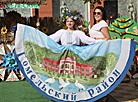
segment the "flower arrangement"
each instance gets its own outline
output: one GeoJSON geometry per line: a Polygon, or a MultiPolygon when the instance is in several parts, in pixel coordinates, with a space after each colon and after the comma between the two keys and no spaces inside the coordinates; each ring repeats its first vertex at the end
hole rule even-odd
{"type": "Polygon", "coordinates": [[[7,28],[6,27],[2,27],[1,30],[1,34],[6,34],[7,32],[7,28]]]}
{"type": "Polygon", "coordinates": [[[75,10],[76,11],[64,12],[64,13],[60,20],[60,22],[61,20],[64,25],[66,21],[69,17],[76,21],[76,24],[77,26],[82,25],[84,18],[79,12],[75,10]]]}
{"type": "MultiPolygon", "coordinates": [[[[91,5],[89,6],[93,9],[95,4],[99,5],[97,4],[101,5],[101,1],[103,0],[83,0],[84,3],[85,4],[89,2],[90,2],[91,5]]],[[[82,1],[82,0],[81,0],[81,1],[82,1]]]]}
{"type": "Polygon", "coordinates": [[[59,17],[55,19],[55,23],[58,24],[60,24],[60,18],[59,17]]]}
{"type": "Polygon", "coordinates": [[[48,32],[48,28],[47,27],[43,27],[42,30],[43,33],[47,33],[48,32]]]}

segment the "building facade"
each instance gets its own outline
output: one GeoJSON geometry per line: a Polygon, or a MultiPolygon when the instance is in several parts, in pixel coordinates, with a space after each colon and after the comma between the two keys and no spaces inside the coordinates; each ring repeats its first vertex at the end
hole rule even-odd
{"type": "Polygon", "coordinates": [[[58,74],[58,73],[61,74],[73,75],[87,77],[92,77],[92,71],[93,67],[92,66],[78,63],[76,63],[75,57],[73,60],[70,56],[66,56],[68,57],[63,58],[59,61],[49,60],[51,59],[45,58],[44,59],[44,69],[46,69],[48,71],[58,74]]]}

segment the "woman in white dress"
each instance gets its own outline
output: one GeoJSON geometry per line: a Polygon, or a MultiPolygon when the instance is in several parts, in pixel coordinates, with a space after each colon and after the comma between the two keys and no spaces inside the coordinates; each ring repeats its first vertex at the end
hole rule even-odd
{"type": "MultiPolygon", "coordinates": [[[[108,24],[106,22],[106,13],[104,8],[100,6],[97,6],[94,10],[93,16],[94,18],[94,24],[92,28],[90,29],[89,33],[90,37],[94,38],[95,39],[105,39],[110,40],[111,39],[110,36],[108,28],[108,24]]],[[[131,73],[128,71],[127,74],[129,77],[130,80],[132,77],[131,73]]]]}
{"type": "MultiPolygon", "coordinates": [[[[108,24],[106,22],[106,14],[105,10],[102,6],[98,6],[94,9],[93,16],[94,20],[94,24],[92,28],[90,29],[89,33],[90,37],[94,38],[95,39],[103,39],[110,40],[111,39],[108,28],[108,24]]],[[[130,80],[132,76],[130,72],[128,70],[127,75],[129,76],[130,80]]],[[[104,101],[102,100],[106,100],[108,95],[107,96],[100,99],[100,100],[104,101]]]]}
{"type": "Polygon", "coordinates": [[[99,6],[97,6],[94,11],[93,14],[94,20],[94,24],[92,28],[90,29],[89,33],[90,37],[91,37],[95,39],[105,39],[109,40],[110,38],[110,36],[108,28],[108,24],[106,22],[106,13],[103,7],[99,6]]]}
{"type": "Polygon", "coordinates": [[[94,44],[98,42],[102,41],[104,40],[97,40],[92,38],[85,35],[85,33],[79,30],[77,30],[77,26],[79,23],[80,25],[83,19],[83,16],[77,11],[73,11],[71,12],[70,12],[66,15],[62,17],[62,21],[64,25],[65,24],[66,27],[63,29],[59,30],[55,33],[49,36],[50,38],[56,42],[62,41],[61,42],[61,44],[65,46],[67,46],[80,45],[80,40],[83,43],[90,45],[90,44],[94,44]]]}

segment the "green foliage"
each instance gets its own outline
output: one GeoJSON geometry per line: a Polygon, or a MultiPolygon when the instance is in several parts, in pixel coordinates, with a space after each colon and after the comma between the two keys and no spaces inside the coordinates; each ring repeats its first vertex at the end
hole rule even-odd
{"type": "Polygon", "coordinates": [[[88,81],[86,80],[88,80],[86,76],[85,76],[84,80],[88,81]]]}
{"type": "Polygon", "coordinates": [[[75,75],[73,75],[73,78],[75,78],[75,75]]]}
{"type": "Polygon", "coordinates": [[[104,73],[102,71],[100,74],[100,77],[104,77],[104,73]]]}
{"type": "Polygon", "coordinates": [[[50,69],[48,73],[48,74],[52,75],[50,71],[50,69]]]}
{"type": "Polygon", "coordinates": [[[83,23],[82,26],[87,28],[90,24],[90,22],[84,21],[84,25],[83,23]]]}
{"type": "MultiPolygon", "coordinates": [[[[112,70],[112,69],[115,65],[118,58],[116,54],[111,52],[108,53],[104,56],[94,56],[88,59],[89,60],[84,60],[81,58],[76,54],[72,51],[68,50],[64,50],[64,51],[60,53],[56,53],[51,50],[53,49],[49,49],[45,47],[41,47],[36,44],[33,42],[29,41],[25,41],[24,43],[25,47],[25,51],[27,56],[28,61],[29,59],[30,64],[32,64],[38,66],[40,61],[41,60],[44,64],[44,58],[46,58],[57,61],[60,61],[61,59],[66,57],[69,56],[74,59],[75,57],[76,62],[79,63],[89,65],[97,69],[103,71],[104,69],[106,73],[107,71],[108,70],[112,70]]],[[[82,76],[79,77],[82,78],[82,76]]],[[[49,73],[51,74],[50,71],[49,73]]],[[[64,74],[63,75],[64,77],[64,74]]]]}
{"type": "Polygon", "coordinates": [[[45,48],[47,47],[41,47],[39,46],[35,43],[31,41],[26,41],[24,42],[25,46],[25,51],[28,59],[30,63],[35,65],[39,65],[39,63],[41,60],[44,64],[44,60],[43,62],[44,58],[50,58],[48,59],[56,60],[56,61],[60,59],[57,59],[61,57],[58,57],[62,55],[59,55],[63,53],[58,54],[60,53],[55,53],[50,49],[45,48]]]}
{"type": "Polygon", "coordinates": [[[98,79],[100,76],[98,73],[97,75],[98,79]]]}
{"type": "MultiPolygon", "coordinates": [[[[93,9],[94,8],[94,4],[97,4],[95,3],[100,4],[101,4],[101,1],[99,0],[83,0],[84,3],[85,4],[89,2],[91,3],[91,8],[93,9]]],[[[81,1],[82,1],[82,0],[81,0],[81,1]]]]}
{"type": "Polygon", "coordinates": [[[71,78],[69,73],[67,76],[67,78],[71,78]]]}
{"type": "Polygon", "coordinates": [[[61,59],[66,57],[69,56],[73,58],[75,58],[76,62],[79,63],[85,64],[92,65],[92,64],[86,61],[81,58],[76,54],[72,51],[68,50],[64,50],[63,52],[59,53],[55,53],[50,49],[45,48],[47,47],[41,47],[34,43],[35,42],[30,41],[26,41],[24,42],[25,46],[25,51],[28,59],[31,64],[38,65],[37,62],[38,62],[39,64],[40,60],[44,63],[44,58],[46,58],[57,61],[60,61],[61,59]]]}
{"type": "Polygon", "coordinates": [[[58,72],[57,77],[60,77],[60,74],[58,72]]]}
{"type": "Polygon", "coordinates": [[[55,75],[54,71],[53,70],[53,75],[55,75]]]}
{"type": "Polygon", "coordinates": [[[106,59],[106,73],[109,74],[109,73],[115,66],[118,59],[118,57],[115,53],[111,52],[109,53],[108,53],[105,55],[106,59]]]}
{"type": "MultiPolygon", "coordinates": [[[[106,67],[109,67],[114,68],[115,65],[118,59],[118,57],[115,53],[111,52],[105,55],[106,59],[106,67]]],[[[111,68],[111,70],[112,70],[112,69],[111,68]]]]}
{"type": "Polygon", "coordinates": [[[80,76],[80,79],[82,79],[82,76],[80,76]]]}
{"type": "Polygon", "coordinates": [[[92,64],[93,67],[96,68],[101,69],[99,70],[104,70],[106,67],[106,58],[103,56],[96,56],[89,58],[87,61],[92,64]]]}
{"type": "Polygon", "coordinates": [[[62,76],[64,77],[65,75],[63,72],[62,76]]]}

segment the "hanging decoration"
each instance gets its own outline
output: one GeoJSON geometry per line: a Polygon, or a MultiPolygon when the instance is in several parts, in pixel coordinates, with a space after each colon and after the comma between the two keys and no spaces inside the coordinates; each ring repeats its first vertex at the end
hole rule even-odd
{"type": "Polygon", "coordinates": [[[2,27],[1,30],[1,34],[6,34],[8,30],[7,29],[6,27],[2,27]]]}
{"type": "Polygon", "coordinates": [[[117,18],[109,27],[109,34],[110,32],[111,39],[131,39],[137,42],[136,49],[137,52],[138,48],[138,24],[134,21],[128,17],[124,16],[124,17],[117,18]]]}
{"type": "Polygon", "coordinates": [[[48,28],[44,26],[42,29],[42,32],[46,34],[48,32],[48,28]]]}
{"type": "Polygon", "coordinates": [[[1,28],[0,39],[0,44],[3,43],[15,44],[14,43],[14,39],[15,41],[14,37],[14,33],[13,28],[16,24],[16,21],[11,21],[10,27],[7,29],[6,26],[1,28]]]}
{"type": "Polygon", "coordinates": [[[59,17],[55,19],[55,23],[57,24],[61,24],[60,19],[59,17]]]}

